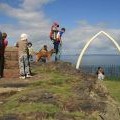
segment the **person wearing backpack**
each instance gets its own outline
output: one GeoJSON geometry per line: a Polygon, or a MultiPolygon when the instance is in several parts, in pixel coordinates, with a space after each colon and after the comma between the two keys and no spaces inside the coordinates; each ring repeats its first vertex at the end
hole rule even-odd
{"type": "Polygon", "coordinates": [[[61,50],[62,43],[62,39],[61,39],[64,32],[65,32],[65,28],[61,28],[61,29],[57,34],[56,39],[53,44],[54,44],[55,56],[55,61],[56,61],[60,60],[61,50]]]}
{"type": "Polygon", "coordinates": [[[5,49],[8,44],[8,42],[6,38],[7,38],[7,34],[5,33],[1,33],[0,31],[0,77],[1,79],[4,75],[4,57],[5,49]]]}
{"type": "Polygon", "coordinates": [[[51,42],[52,40],[54,42],[56,40],[57,34],[59,30],[59,24],[56,22],[54,22],[51,28],[50,35],[51,42]]]}

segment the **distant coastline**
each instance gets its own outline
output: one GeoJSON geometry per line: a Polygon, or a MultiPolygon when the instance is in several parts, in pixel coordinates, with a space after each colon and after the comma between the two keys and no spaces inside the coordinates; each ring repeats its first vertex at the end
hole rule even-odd
{"type": "MultiPolygon", "coordinates": [[[[84,56],[120,56],[120,54],[84,54],[84,56]]],[[[64,54],[61,56],[79,56],[81,54],[64,54]]]]}

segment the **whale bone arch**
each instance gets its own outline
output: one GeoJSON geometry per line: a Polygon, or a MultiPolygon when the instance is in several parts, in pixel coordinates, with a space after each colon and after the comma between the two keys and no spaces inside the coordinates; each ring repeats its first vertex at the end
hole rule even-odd
{"type": "Polygon", "coordinates": [[[79,69],[79,67],[81,63],[82,58],[86,50],[90,44],[95,38],[101,34],[103,34],[109,38],[115,45],[119,52],[120,52],[120,46],[119,45],[114,38],[113,39],[110,35],[103,31],[101,31],[99,32],[92,37],[86,44],[82,50],[78,58],[77,64],[76,65],[76,69],[79,69]]]}

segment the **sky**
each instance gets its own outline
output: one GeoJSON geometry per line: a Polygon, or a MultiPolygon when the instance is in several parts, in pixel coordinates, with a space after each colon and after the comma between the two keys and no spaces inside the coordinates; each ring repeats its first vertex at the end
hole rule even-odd
{"type": "MultiPolygon", "coordinates": [[[[20,34],[24,33],[28,34],[29,38],[29,41],[33,42],[33,47],[37,52],[41,49],[44,44],[48,45],[48,49],[52,49],[53,45],[49,38],[49,34],[51,26],[52,25],[54,21],[58,22],[60,26],[60,28],[64,27],[66,28],[66,32],[64,34],[62,38],[62,53],[65,54],[79,54],[87,42],[88,41],[96,34],[100,31],[103,30],[116,40],[119,45],[120,45],[120,13],[119,15],[120,7],[120,0],[0,0],[0,29],[2,32],[6,32],[8,35],[9,46],[13,46],[20,38],[20,34]]],[[[86,52],[86,53],[91,54],[97,53],[106,54],[119,54],[118,51],[115,46],[106,36],[101,34],[96,38],[93,41],[88,48],[86,52]]]]}

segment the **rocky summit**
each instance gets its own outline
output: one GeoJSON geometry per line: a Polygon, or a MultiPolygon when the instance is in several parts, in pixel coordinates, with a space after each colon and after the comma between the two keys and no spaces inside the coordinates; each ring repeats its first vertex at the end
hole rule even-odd
{"type": "Polygon", "coordinates": [[[80,70],[76,70],[74,65],[70,63],[66,62],[50,62],[45,64],[41,63],[32,63],[31,65],[33,77],[28,79],[23,80],[16,78],[2,78],[0,81],[0,120],[120,120],[120,104],[113,99],[110,95],[107,89],[103,84],[103,81],[99,81],[95,75],[92,75],[84,73],[80,70]]]}

